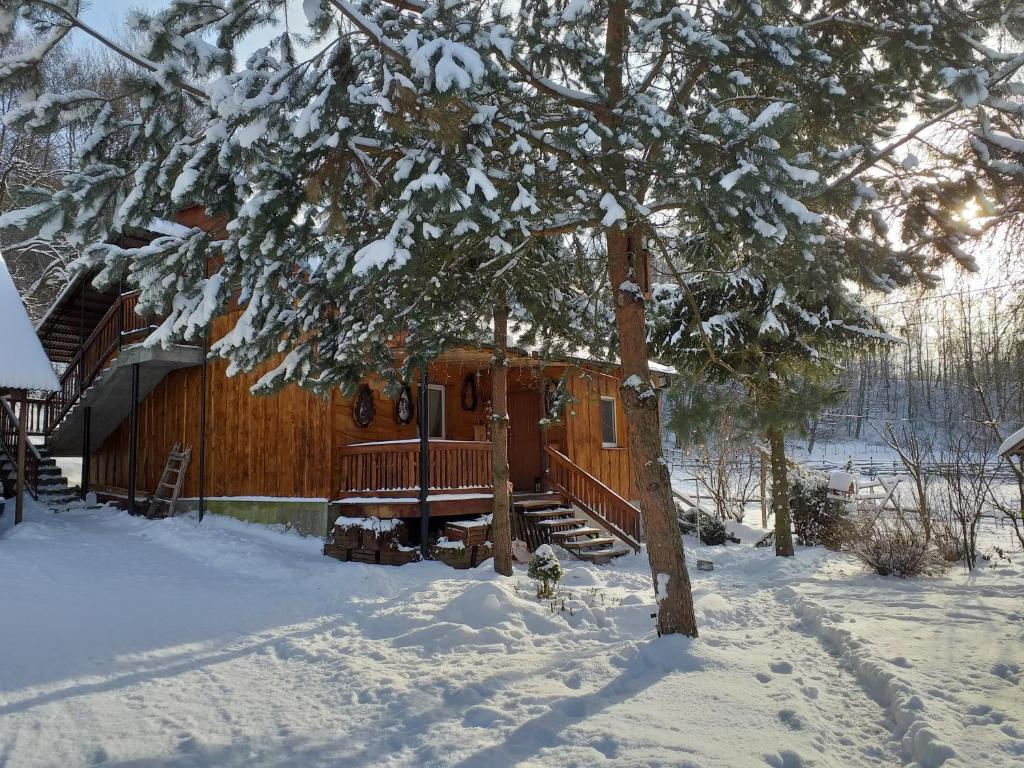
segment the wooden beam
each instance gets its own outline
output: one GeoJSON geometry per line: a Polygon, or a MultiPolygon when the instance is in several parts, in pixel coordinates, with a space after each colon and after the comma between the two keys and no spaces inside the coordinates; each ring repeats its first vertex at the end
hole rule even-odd
{"type": "Polygon", "coordinates": [[[28,394],[27,390],[22,390],[20,394],[20,404],[18,423],[18,434],[16,468],[16,481],[15,526],[23,521],[23,515],[25,484],[25,474],[27,443],[27,423],[28,407],[27,398],[28,394]]]}

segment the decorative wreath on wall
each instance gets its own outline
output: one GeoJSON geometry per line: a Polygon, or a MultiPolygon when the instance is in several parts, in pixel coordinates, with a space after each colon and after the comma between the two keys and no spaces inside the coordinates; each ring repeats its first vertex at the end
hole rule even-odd
{"type": "Polygon", "coordinates": [[[396,422],[400,425],[407,425],[413,421],[414,415],[414,408],[411,390],[408,385],[403,385],[399,395],[395,402],[394,411],[394,417],[396,422]]]}
{"type": "Polygon", "coordinates": [[[477,383],[475,374],[468,374],[464,380],[461,391],[461,405],[464,411],[475,411],[478,404],[478,396],[477,383]]]}
{"type": "Polygon", "coordinates": [[[562,397],[561,388],[561,384],[559,380],[551,378],[545,382],[544,393],[545,416],[549,417],[553,416],[560,406],[562,397]]]}
{"type": "Polygon", "coordinates": [[[371,389],[368,385],[364,384],[358,390],[353,406],[353,418],[357,426],[364,428],[368,427],[372,423],[375,413],[375,408],[371,389]]]}

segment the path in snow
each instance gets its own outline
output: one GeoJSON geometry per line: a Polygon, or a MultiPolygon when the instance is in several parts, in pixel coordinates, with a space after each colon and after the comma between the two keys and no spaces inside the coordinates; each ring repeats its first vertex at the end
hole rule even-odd
{"type": "Polygon", "coordinates": [[[904,583],[865,577],[840,556],[813,549],[787,562],[746,546],[699,550],[716,561],[714,573],[693,572],[695,599],[702,631],[700,641],[653,637],[653,600],[645,561],[631,555],[606,568],[572,563],[565,580],[571,594],[554,608],[531,599],[523,573],[508,581],[482,569],[460,573],[434,563],[394,568],[340,563],[319,555],[319,541],[227,519],[147,521],[104,510],[56,515],[30,509],[29,522],[0,536],[0,766],[362,766],[620,765],[625,766],[884,766],[910,759],[890,706],[862,665],[896,657],[887,647],[837,643],[829,627],[894,634],[913,612],[899,607],[908,583],[930,588],[922,603],[965,602],[956,589],[989,590],[986,606],[1001,606],[995,626],[980,609],[962,622],[958,643],[971,643],[978,664],[963,672],[929,664],[927,642],[907,652],[906,684],[919,696],[921,717],[961,756],[988,753],[987,766],[1012,765],[1022,720],[1006,690],[1020,694],[1021,665],[1006,653],[1005,637],[1020,629],[1018,571],[1010,582],[982,573],[975,585],[954,579],[904,583]],[[971,716],[1000,724],[959,724],[957,708],[940,708],[930,692],[941,679],[951,698],[993,692],[991,709],[971,716]],[[836,609],[855,600],[872,619],[836,609]],[[998,647],[986,647],[986,634],[1000,639],[998,647]],[[969,677],[987,664],[983,680],[969,677]]]}

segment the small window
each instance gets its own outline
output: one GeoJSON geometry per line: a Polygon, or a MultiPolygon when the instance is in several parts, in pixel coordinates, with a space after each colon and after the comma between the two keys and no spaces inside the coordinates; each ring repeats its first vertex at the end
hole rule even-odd
{"type": "Polygon", "coordinates": [[[602,443],[602,447],[618,447],[617,432],[616,405],[615,398],[611,397],[601,397],[600,402],[601,429],[602,443]]]}
{"type": "Polygon", "coordinates": [[[427,412],[428,438],[445,439],[445,391],[443,385],[428,385],[427,400],[428,407],[427,412]]]}

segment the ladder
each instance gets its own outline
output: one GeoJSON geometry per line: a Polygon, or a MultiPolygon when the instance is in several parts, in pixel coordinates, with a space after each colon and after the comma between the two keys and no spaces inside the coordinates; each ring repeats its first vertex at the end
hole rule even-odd
{"type": "Polygon", "coordinates": [[[146,516],[150,518],[171,516],[173,512],[174,505],[178,498],[191,457],[192,449],[191,444],[182,451],[180,443],[175,443],[169,455],[158,486],[149,500],[149,504],[146,516]]]}

